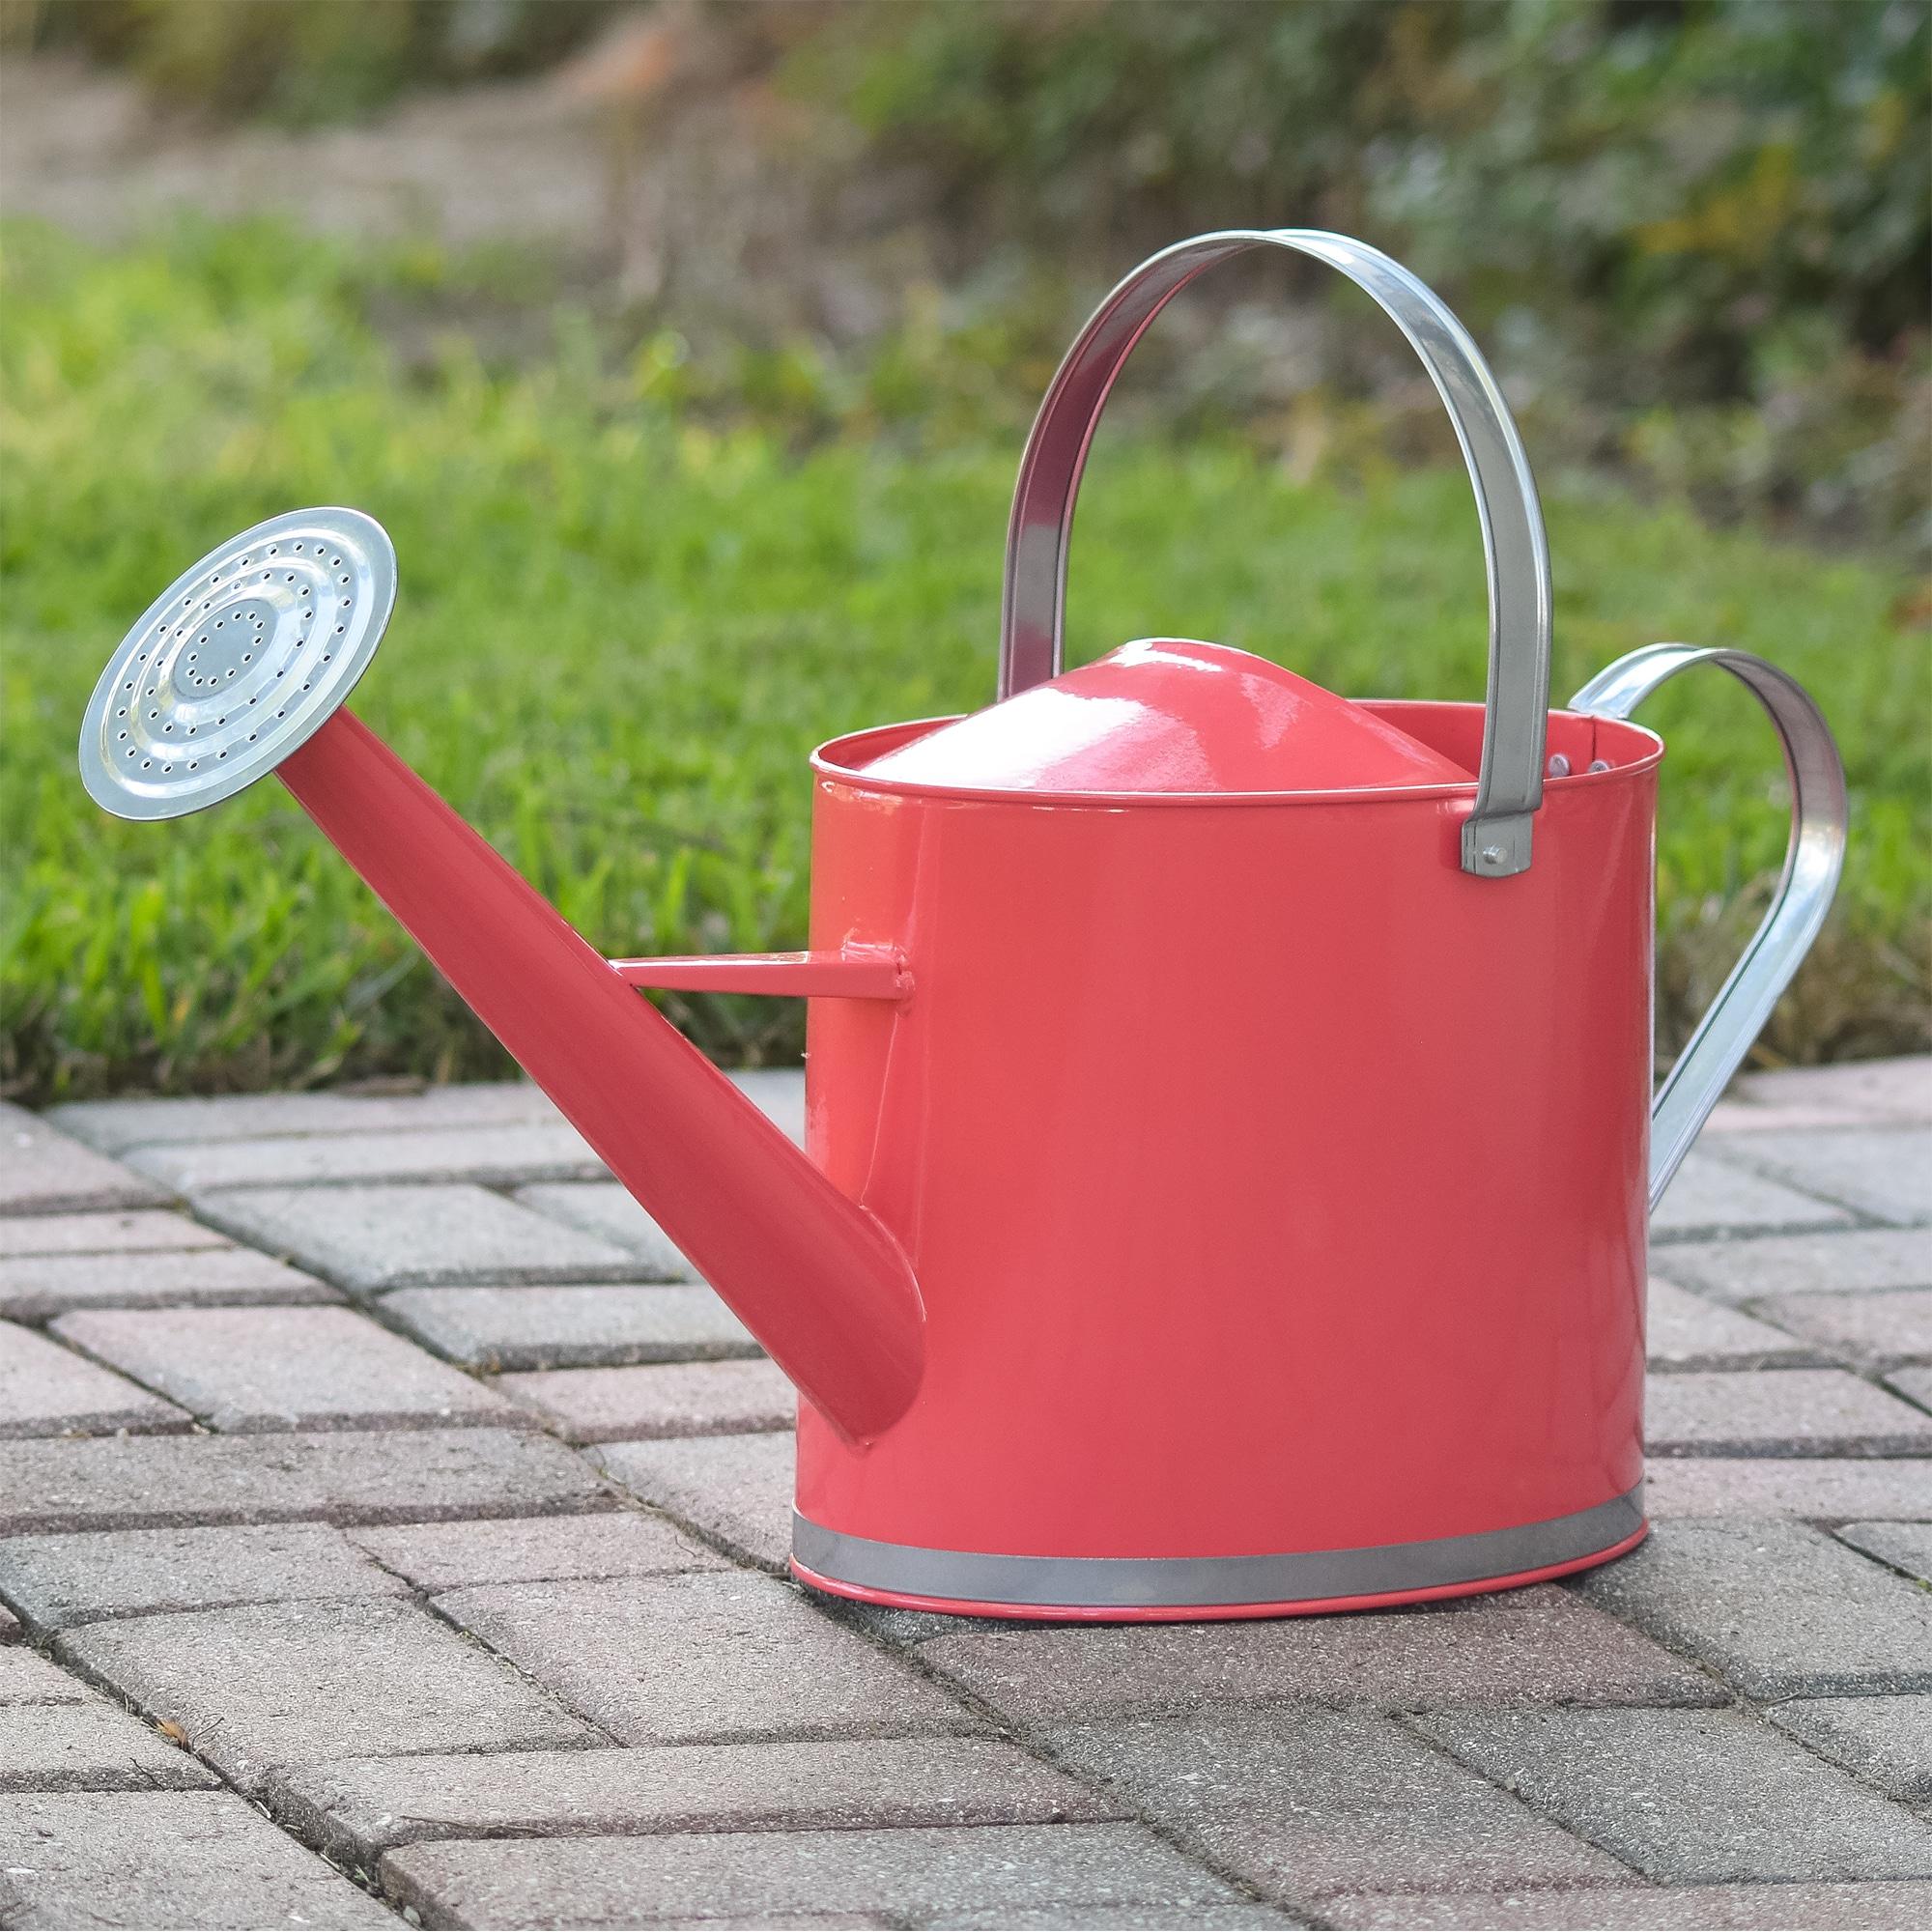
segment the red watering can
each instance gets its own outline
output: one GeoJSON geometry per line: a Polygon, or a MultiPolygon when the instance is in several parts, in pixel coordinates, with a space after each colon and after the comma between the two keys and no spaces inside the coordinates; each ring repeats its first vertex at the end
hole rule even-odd
{"type": "Polygon", "coordinates": [[[91,795],[124,817],[167,818],[216,802],[272,768],[489,1026],[741,1317],[801,1391],[794,1570],[820,1590],[912,1608],[1072,1619],[1258,1616],[1413,1601],[1527,1583],[1599,1563],[1641,1540],[1646,1217],[1820,926],[1842,863],[1847,796],[1832,734],[1802,688],[1757,657],[1667,643],[1634,652],[1549,711],[1550,581],[1538,498],[1506,404],[1472,340],[1431,291],[1381,253],[1334,234],[1211,234],[1157,254],[1109,295],[1054,378],[1024,455],[1008,544],[998,703],[966,719],[889,724],[834,740],[813,753],[814,849],[809,952],[612,962],[597,952],[341,705],[378,643],[394,601],[394,554],[377,524],[349,509],[302,511],[255,526],[196,566],[144,613],[97,687],[79,747],[91,795]],[[1491,632],[1488,703],[1345,701],[1257,657],[1208,642],[1144,640],[1064,673],[1060,649],[1068,528],[1087,449],[1111,385],[1138,336],[1179,289],[1226,257],[1279,246],[1329,263],[1374,296],[1414,346],[1450,412],[1474,484],[1488,561],[1491,632]],[[1686,1051],[1652,1100],[1653,830],[1661,740],[1627,717],[1658,684],[1698,662],[1728,669],[1761,699],[1782,740],[1794,828],[1777,899],[1686,1051]],[[808,1158],[636,993],[643,985],[808,997],[808,1158]]]}

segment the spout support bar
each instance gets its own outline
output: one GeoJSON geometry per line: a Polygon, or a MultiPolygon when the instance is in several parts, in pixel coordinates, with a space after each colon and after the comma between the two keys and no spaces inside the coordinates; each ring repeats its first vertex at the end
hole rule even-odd
{"type": "Polygon", "coordinates": [[[792,997],[815,997],[901,1001],[911,996],[913,980],[900,953],[891,947],[850,945],[843,950],[617,959],[609,962],[621,979],[637,987],[792,997]]]}
{"type": "Polygon", "coordinates": [[[865,1441],[884,1432],[911,1403],[923,1371],[923,1308],[908,1262],[884,1224],[837,1187],[647,1003],[480,837],[349,712],[338,712],[278,769],[293,795],[424,949],[446,979],[727,1302],[801,1391],[848,1440],[865,1441]]]}

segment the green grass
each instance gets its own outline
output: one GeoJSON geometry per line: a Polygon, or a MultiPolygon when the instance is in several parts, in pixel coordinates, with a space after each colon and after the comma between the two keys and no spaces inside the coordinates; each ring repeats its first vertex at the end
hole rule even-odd
{"type": "MultiPolygon", "coordinates": [[[[167,580],[234,529],[289,506],[342,500],[377,514],[397,540],[404,592],[385,648],[356,695],[357,710],[603,948],[613,952],[758,948],[801,941],[808,883],[806,753],[821,737],[868,723],[975,706],[990,696],[1003,530],[1017,445],[1006,428],[921,441],[861,409],[807,448],[750,414],[732,422],[665,394],[661,357],[611,358],[565,316],[552,351],[509,369],[487,367],[459,333],[405,367],[369,319],[415,300],[447,306],[454,270],[425,255],[355,269],[323,245],[265,228],[185,230],[131,251],[99,255],[32,228],[6,237],[4,327],[4,584],[0,1082],[28,1100],[135,1087],[175,1092],[407,1073],[444,1076],[499,1070],[496,1049],[275,783],[175,825],[125,825],[90,805],[72,767],[78,712],[115,639],[167,580]]],[[[1842,737],[1857,813],[1848,875],[1828,941],[1768,1037],[1777,1059],[1910,1047],[1925,1039],[1927,692],[1925,640],[1897,627],[1910,586],[1889,566],[1819,554],[1602,494],[1554,493],[1548,507],[1557,588],[1559,695],[1621,651],[1661,637],[1747,645],[1808,680],[1842,737]]],[[[1476,696],[1485,647],[1480,551],[1465,480],[1450,471],[1378,477],[1350,492],[1302,486],[1228,441],[1182,449],[1116,435],[1095,448],[1075,551],[1071,621],[1076,655],[1161,630],[1246,644],[1349,694],[1476,696]]],[[[1660,848],[1667,1029],[1715,984],[1782,850],[1780,781],[1770,732],[1744,693],[1714,677],[1671,687],[1646,715],[1671,741],[1660,848]]],[[[715,998],[672,1009],[721,1060],[777,1059],[797,1051],[801,1015],[786,1003],[715,998]]]]}

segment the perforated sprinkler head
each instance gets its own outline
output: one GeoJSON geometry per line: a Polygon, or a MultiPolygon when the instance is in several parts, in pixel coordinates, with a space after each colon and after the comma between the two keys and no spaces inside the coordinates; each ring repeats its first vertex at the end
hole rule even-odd
{"type": "Polygon", "coordinates": [[[164,819],[200,810],[243,789],[305,743],[345,700],[378,647],[395,602],[397,559],[383,526],[358,510],[328,507],[291,512],[253,526],[213,551],[169,586],[129,631],[100,677],[83,717],[78,764],[87,792],[105,810],[129,820],[164,819]]]}

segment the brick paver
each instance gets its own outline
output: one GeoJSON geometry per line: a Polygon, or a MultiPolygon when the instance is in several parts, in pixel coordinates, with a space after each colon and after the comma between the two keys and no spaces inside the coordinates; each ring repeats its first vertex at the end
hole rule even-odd
{"type": "Polygon", "coordinates": [[[1922,1056],[1906,1056],[1849,1063],[1832,1066],[1749,1073],[1737,1083],[1737,1098],[1753,1107],[1779,1109],[1805,1108],[1842,1124],[1868,1124],[1877,1122],[1932,1123],[1932,1059],[1922,1056]]]}
{"type": "Polygon", "coordinates": [[[166,1204],[170,1191],[97,1152],[18,1107],[0,1100],[0,1213],[44,1213],[135,1208],[166,1204]]]}
{"type": "Polygon", "coordinates": [[[595,1515],[507,1519],[355,1529],[347,1533],[355,1544],[419,1590],[440,1592],[479,1584],[644,1577],[725,1567],[724,1560],[668,1520],[630,1509],[595,1515]]]}
{"type": "MultiPolygon", "coordinates": [[[[0,1438],[0,1786],[36,1807],[33,1893],[0,1871],[0,1923],[384,1924],[405,1904],[426,1922],[948,1926],[1550,1925],[1932,1925],[1932,1060],[1753,1077],[1738,1086],[1659,1214],[1649,1322],[1652,1544],[1628,1560],[1555,1586],[1359,1617],[1146,1627],[1000,1625],[829,1602],[779,1579],[789,1546],[792,1396],[771,1363],[532,1088],[517,1082],[411,1094],[93,1103],[63,1111],[11,1168],[0,1137],[0,1317],[50,1332],[0,1327],[0,1427],[119,1427],[114,1408],[66,1393],[73,1375],[162,1416],[241,1433],[0,1438]]],[[[739,1080],[796,1137],[802,1083],[783,1071],[739,1080]]]]}
{"type": "Polygon", "coordinates": [[[544,1184],[524,1186],[513,1197],[521,1204],[544,1215],[598,1236],[639,1257],[644,1277],[671,1282],[696,1282],[701,1278],[639,1203],[620,1185],[607,1179],[593,1184],[544,1184]]]}
{"type": "Polygon", "coordinates": [[[53,1334],[170,1397],[214,1430],[226,1433],[295,1430],[400,1428],[515,1421],[522,1412],[508,1401],[352,1309],[337,1307],[270,1307],[83,1312],[65,1316],[53,1324],[53,1334]]]}
{"type": "Polygon", "coordinates": [[[594,1452],[599,1466],[636,1494],[688,1521],[727,1550],[767,1568],[781,1571],[789,1563],[795,1448],[789,1434],[766,1434],[600,1445],[594,1452]]]}
{"type": "Polygon", "coordinates": [[[1359,1895],[1327,1902],[1328,1922],[1341,1927],[1390,1928],[1393,1932],[1759,1932],[1768,1927],[1806,1927],[1818,1932],[1916,1932],[1932,1925],[1932,1883],[1879,1882],[1863,1883],[1709,1886],[1562,1892],[1392,1894],[1359,1895]]]}
{"type": "Polygon", "coordinates": [[[1182,1923],[1194,1923],[1191,1906],[1243,1902],[1237,1889],[1135,1826],[1117,1823],[902,1830],[697,1834],[673,1837],[598,1837],[412,1846],[384,1856],[381,1869],[402,1902],[433,1910],[445,1922],[511,1928],[554,1924],[625,1925],[688,1917],[694,1900],[729,1925],[762,1921],[790,1925],[826,1908],[886,1915],[886,1923],[936,1924],[962,1911],[989,1913],[1007,1926],[1021,1913],[1070,1907],[1105,1907],[1104,1923],[1120,1926],[1119,1908],[1150,1903],[1177,1911],[1182,1923]]]}
{"type": "Polygon", "coordinates": [[[798,1398],[790,1382],[768,1359],[754,1359],[582,1369],[503,1376],[496,1385],[526,1408],[539,1413],[567,1441],[582,1443],[675,1436],[729,1435],[792,1429],[798,1398]]]}
{"type": "Polygon", "coordinates": [[[1646,1446],[1653,1457],[1687,1455],[1841,1456],[1932,1454],[1932,1417],[1844,1371],[1786,1369],[1757,1373],[1682,1373],[1651,1377],[1646,1399],[1646,1446]]]}
{"type": "Polygon", "coordinates": [[[1921,1409],[1932,1414],[1932,1369],[1924,1366],[1912,1366],[1893,1370],[1886,1378],[1887,1386],[1921,1409]]]}
{"type": "Polygon", "coordinates": [[[435,1608],[551,1689],[624,1744],[772,1737],[827,1738],[966,1729],[978,1721],[895,1658],[818,1612],[791,1586],[761,1575],[725,1573],[484,1586],[439,1595],[435,1608]]]}
{"type": "Polygon", "coordinates": [[[1536,1807],[1654,1879],[1686,1882],[1767,1880],[1932,1878],[1932,1827],[1744,1712],[1629,1710],[1458,1711],[1414,1720],[1465,1762],[1528,1799],[1536,1807]]]}
{"type": "Polygon", "coordinates": [[[641,1270],[635,1258],[606,1241],[542,1217],[472,1183],[236,1188],[197,1196],[195,1210],[217,1228],[356,1292],[370,1293],[427,1283],[617,1281],[636,1278],[641,1270]]]}
{"type": "MultiPolygon", "coordinates": [[[[1652,1217],[1652,1238],[1662,1243],[1721,1234],[1796,1229],[1813,1229],[1851,1225],[1855,1217],[1843,1205],[1802,1190],[1704,1151],[1693,1151],[1685,1160],[1652,1217]]],[[[1668,1260],[1660,1263],[1667,1276],[1668,1260]]]]}
{"type": "Polygon", "coordinates": [[[145,1389],[28,1328],[0,1320],[0,1437],[41,1436],[186,1430],[190,1425],[189,1415],[145,1389]]]}
{"type": "Polygon", "coordinates": [[[1648,1288],[1646,1345],[1651,1368],[1666,1370],[1741,1370],[1810,1365],[1831,1359],[1829,1351],[1792,1332],[1653,1277],[1648,1288]]]}
{"type": "Polygon", "coordinates": [[[316,1520],[377,1522],[598,1507],[605,1488],[582,1461],[552,1439],[500,1430],[469,1429],[407,1433],[307,1434],[268,1437],[178,1436],[0,1443],[0,1535],[28,1532],[316,1520]]]}
{"type": "Polygon", "coordinates": [[[1932,1359],[1932,1290],[1906,1290],[1845,1293],[1806,1293],[1771,1297],[1758,1304],[1763,1315],[1792,1335],[1805,1337],[1838,1354],[1869,1364],[1884,1365],[1932,1359]]]}
{"type": "Polygon", "coordinates": [[[1748,1162],[1753,1169],[1788,1184],[1796,1180],[1811,1191],[1882,1221],[1906,1222],[1932,1220],[1932,1126],[1763,1133],[1741,1137],[1732,1145],[1737,1158],[1748,1162]]]}
{"type": "Polygon", "coordinates": [[[912,1739],[658,1747],[644,1751],[561,1750],[342,1760],[286,1773],[271,1780],[270,1803],[331,1857],[372,1864],[384,1850],[424,1839],[1036,1823],[1119,1818],[1127,1814],[1121,1804],[1002,1741],[959,1736],[912,1739]]]}
{"type": "Polygon", "coordinates": [[[1587,1599],[1629,1620],[1662,1643],[1708,1663],[1736,1688],[1760,1699],[1848,1692],[1932,1690],[1932,1596],[1819,1530],[1795,1522],[1693,1520],[1662,1524],[1629,1559],[1585,1575],[1577,1586],[1587,1599]]]}
{"type": "Polygon", "coordinates": [[[76,1624],[113,1617],[320,1598],[404,1595],[410,1586],[332,1526],[316,1523],[259,1523],[225,1527],[148,1529],[0,1538],[0,1591],[38,1637],[76,1624]]]}
{"type": "Polygon", "coordinates": [[[497,1186],[542,1179],[604,1179],[608,1172],[573,1128],[559,1119],[552,1121],[415,1132],[357,1133],[174,1143],[131,1148],[123,1157],[126,1164],[174,1193],[190,1196],[213,1189],[322,1182],[379,1181],[471,1181],[497,1186]]]}
{"type": "Polygon", "coordinates": [[[0,1797],[0,1907],[10,1927],[173,1926],[203,1928],[309,1927],[318,1932],[350,1932],[401,1926],[398,1918],[230,1791],[197,1793],[37,1793],[0,1797]]]}
{"type": "Polygon", "coordinates": [[[77,1680],[24,1644],[13,1643],[0,1647],[0,1706],[29,1703],[77,1703],[87,1701],[91,1694],[77,1680]]]}
{"type": "Polygon", "coordinates": [[[184,1790],[219,1788],[220,1778],[167,1737],[102,1697],[95,1696],[80,1704],[0,1705],[0,1791],[184,1790]]]}
{"type": "Polygon", "coordinates": [[[1176,1719],[1119,1720],[1051,1732],[1050,1745],[1059,1759],[1096,1776],[1139,1811],[1205,1847],[1219,1865],[1274,1894],[1313,1900],[1339,1890],[1437,1884],[1451,1889],[1628,1881],[1629,1867],[1547,1820],[1391,1719],[1369,1713],[1277,1707],[1265,1710],[1213,1709],[1176,1719]]]}
{"type": "Polygon", "coordinates": [[[355,1755],[600,1744],[599,1733],[511,1669],[414,1605],[363,1599],[260,1605],[96,1623],[60,1635],[55,1652],[156,1718],[178,1725],[192,1748],[240,1789],[252,1792],[276,1768],[355,1755]]]}
{"type": "Polygon", "coordinates": [[[1679,1245],[1659,1252],[1658,1269],[1676,1284],[1732,1302],[1787,1293],[1855,1293],[1877,1290],[1932,1288],[1932,1229],[1856,1229],[1826,1235],[1776,1236],[1679,1245]]]}
{"type": "Polygon", "coordinates": [[[1835,1534],[1843,1541],[1925,1584],[1932,1585],[1932,1522],[1883,1522],[1874,1521],[1840,1524],[1835,1534]]]}
{"type": "Polygon", "coordinates": [[[1779,1726],[1893,1798],[1918,1803],[1932,1799],[1932,1694],[1900,1694],[1820,1699],[1795,1699],[1771,1707],[1767,1714],[1779,1726]]]}
{"type": "Polygon", "coordinates": [[[1864,1518],[1894,1518],[1901,1520],[1932,1520],[1932,1482],[1924,1460],[1852,1460],[1824,1458],[1690,1457],[1659,1459],[1649,1465],[1645,1505],[1653,1520],[1690,1516],[1789,1517],[1823,1521],[1839,1521],[1864,1518]]]}
{"type": "Polygon", "coordinates": [[[156,1208],[0,1217],[0,1260],[47,1256],[135,1253],[219,1248],[228,1245],[225,1237],[180,1213],[156,1208]]]}
{"type": "Polygon", "coordinates": [[[918,1645],[921,1663],[955,1680],[1009,1717],[1035,1721],[1126,1714],[1184,1713],[1210,1702],[1273,1702],[1309,1698],[1396,1709],[1462,1702],[1703,1703],[1719,1694],[1709,1679],[1611,1617],[1552,1585],[1438,1606],[1388,1611],[1373,1616],[1146,1626],[990,1625],[965,1622],[918,1645]]]}
{"type": "Polygon", "coordinates": [[[460,1129],[558,1120],[555,1108],[534,1084],[522,1080],[442,1086],[412,1094],[355,1094],[328,1092],[160,1099],[129,1099],[72,1103],[52,1109],[47,1118],[67,1132],[106,1153],[119,1153],[136,1146],[300,1135],[460,1129]]]}
{"type": "Polygon", "coordinates": [[[0,1316],[25,1321],[43,1321],[72,1310],[95,1307],[151,1307],[179,1305],[288,1304],[340,1301],[339,1293],[314,1278],[253,1250],[225,1246],[195,1251],[28,1257],[0,1261],[0,1316]]]}
{"type": "Polygon", "coordinates": [[[404,1289],[384,1298],[384,1317],[451,1360],[474,1369],[529,1371],[754,1355],[758,1346],[724,1302],[709,1288],[681,1286],[628,1287],[563,1286],[548,1288],[496,1287],[404,1289]]]}

